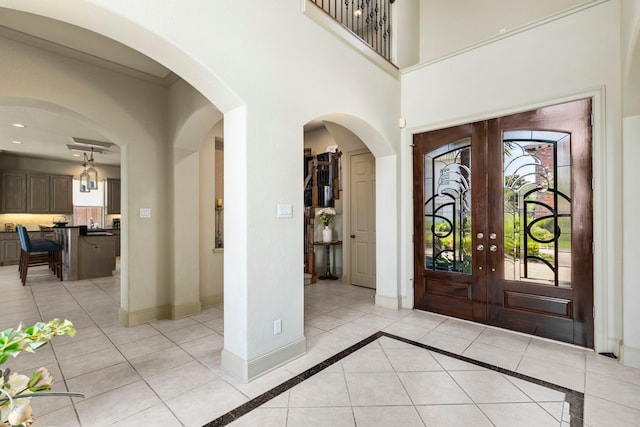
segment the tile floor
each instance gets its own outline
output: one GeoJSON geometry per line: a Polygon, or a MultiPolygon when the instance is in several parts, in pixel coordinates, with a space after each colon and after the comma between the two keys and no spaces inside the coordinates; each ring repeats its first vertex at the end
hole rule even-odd
{"type": "MultiPolygon", "coordinates": [[[[22,354],[2,366],[21,372],[29,372],[46,365],[57,380],[54,390],[85,392],[86,398],[40,398],[32,401],[38,420],[35,426],[200,426],[210,423],[330,358],[380,331],[400,338],[381,336],[315,374],[229,424],[233,426],[448,426],[476,424],[480,426],[568,425],[568,409],[562,393],[429,350],[435,348],[579,392],[584,394],[584,426],[640,426],[640,370],[622,366],[616,361],[582,349],[419,311],[386,309],[374,306],[372,290],[330,282],[321,282],[305,287],[305,333],[308,353],[294,361],[246,385],[226,376],[219,365],[224,333],[222,307],[208,308],[198,315],[177,321],[161,320],[126,329],[118,325],[119,276],[74,282],[59,282],[43,267],[30,269],[27,286],[21,286],[16,266],[0,267],[0,293],[3,306],[0,329],[56,317],[72,319],[79,333],[73,338],[59,337],[34,354],[22,354]]],[[[572,417],[571,425],[577,425],[578,417],[572,417]]]]}

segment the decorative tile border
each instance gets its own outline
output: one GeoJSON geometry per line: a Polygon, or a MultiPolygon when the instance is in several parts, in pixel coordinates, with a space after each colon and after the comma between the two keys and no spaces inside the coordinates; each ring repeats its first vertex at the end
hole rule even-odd
{"type": "Polygon", "coordinates": [[[335,363],[373,342],[382,337],[386,337],[453,358],[493,371],[516,378],[563,393],[565,397],[565,406],[569,405],[571,427],[583,427],[584,394],[580,392],[525,375],[479,361],[401,337],[384,332],[379,331],[305,371],[214,420],[204,425],[203,427],[214,427],[225,426],[264,404],[284,392],[290,389],[335,363]]]}

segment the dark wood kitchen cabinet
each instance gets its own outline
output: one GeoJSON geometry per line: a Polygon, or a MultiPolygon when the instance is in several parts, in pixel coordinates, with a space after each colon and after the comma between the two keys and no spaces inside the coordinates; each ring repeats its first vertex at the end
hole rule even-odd
{"type": "Polygon", "coordinates": [[[107,179],[107,214],[121,214],[121,183],[119,179],[107,179]]]}
{"type": "Polygon", "coordinates": [[[50,212],[49,208],[50,200],[50,179],[49,175],[43,174],[27,174],[27,212],[38,214],[45,214],[50,212]]]}
{"type": "Polygon", "coordinates": [[[46,214],[55,213],[68,214],[73,212],[72,176],[64,175],[53,175],[22,171],[2,171],[2,213],[23,213],[46,214]]]}
{"type": "Polygon", "coordinates": [[[73,199],[72,180],[72,176],[60,175],[50,175],[50,213],[73,213],[73,199]]]}
{"type": "Polygon", "coordinates": [[[27,183],[26,174],[23,172],[3,171],[1,175],[2,183],[1,206],[0,206],[2,213],[23,213],[27,211],[27,183]]]}

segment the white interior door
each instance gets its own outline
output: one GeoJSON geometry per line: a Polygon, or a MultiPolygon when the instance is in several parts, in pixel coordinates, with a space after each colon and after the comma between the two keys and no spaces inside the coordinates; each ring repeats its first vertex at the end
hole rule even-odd
{"type": "Polygon", "coordinates": [[[376,248],[375,225],[375,160],[371,152],[350,157],[350,213],[351,211],[350,222],[351,283],[355,285],[375,288],[375,258],[376,248]]]}

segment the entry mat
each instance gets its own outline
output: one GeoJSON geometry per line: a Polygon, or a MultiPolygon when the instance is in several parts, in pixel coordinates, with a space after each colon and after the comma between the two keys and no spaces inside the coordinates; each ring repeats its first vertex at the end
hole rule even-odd
{"type": "MultiPolygon", "coordinates": [[[[380,331],[357,343],[212,421],[202,427],[226,426],[237,421],[244,426],[242,416],[251,417],[251,412],[263,406],[288,406],[271,404],[271,400],[289,391],[289,410],[298,416],[297,421],[289,424],[306,425],[301,417],[310,416],[320,407],[345,406],[344,402],[333,406],[327,399],[337,399],[341,393],[335,384],[328,384],[326,391],[322,382],[306,389],[306,398],[303,391],[307,381],[321,372],[341,372],[335,364],[342,361],[345,371],[358,371],[358,365],[370,363],[368,357],[376,352],[366,353],[367,349],[380,349],[386,352],[386,359],[404,365],[399,369],[390,368],[386,378],[378,365],[374,373],[353,373],[350,377],[338,382],[350,390],[346,400],[350,400],[356,425],[360,425],[358,416],[368,425],[397,425],[399,413],[393,410],[403,405],[413,406],[416,411],[409,411],[414,418],[419,415],[425,424],[448,425],[446,419],[456,420],[456,424],[466,417],[471,422],[465,425],[553,425],[565,427],[583,427],[584,394],[580,392],[427,345],[380,331]],[[424,361],[436,361],[440,373],[427,366],[411,368],[405,365],[424,365],[421,360],[405,358],[412,349],[425,349],[424,361]],[[376,378],[385,379],[384,384],[376,384],[376,378]],[[359,354],[367,359],[358,359],[359,354]],[[347,369],[355,364],[356,369],[347,369]],[[298,403],[291,405],[293,399],[298,403]],[[400,400],[404,396],[406,403],[400,400]]],[[[331,408],[330,415],[335,417],[344,408],[331,408]]]]}

